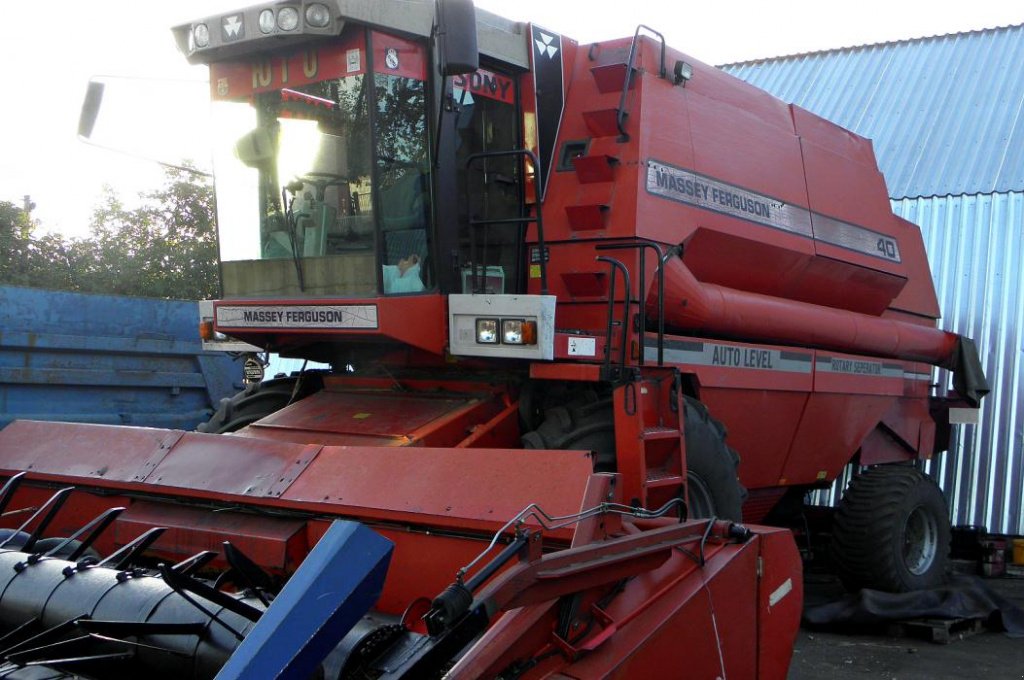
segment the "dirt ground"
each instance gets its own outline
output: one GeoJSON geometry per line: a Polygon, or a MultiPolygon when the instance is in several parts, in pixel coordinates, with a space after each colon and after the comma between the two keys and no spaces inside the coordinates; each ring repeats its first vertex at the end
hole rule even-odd
{"type": "MultiPolygon", "coordinates": [[[[850,679],[877,678],[887,680],[932,680],[974,678],[989,680],[1024,680],[1024,639],[1010,639],[1000,632],[988,630],[955,638],[948,644],[938,644],[914,637],[887,635],[885,629],[855,634],[842,634],[802,628],[798,636],[790,669],[789,680],[850,679]]],[[[993,590],[1024,608],[1024,578],[1001,578],[986,581],[993,590]]],[[[811,576],[805,585],[807,601],[829,595],[836,584],[811,576]]]]}

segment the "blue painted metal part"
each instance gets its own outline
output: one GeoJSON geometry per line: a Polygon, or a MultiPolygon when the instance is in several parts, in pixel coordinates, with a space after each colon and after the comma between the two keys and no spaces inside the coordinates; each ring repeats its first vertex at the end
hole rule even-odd
{"type": "Polygon", "coordinates": [[[218,674],[216,680],[262,680],[269,678],[306,680],[341,640],[376,602],[380,595],[393,550],[391,542],[360,523],[338,520],[333,523],[259,621],[218,674]]]}
{"type": "Polygon", "coordinates": [[[241,364],[226,355],[203,351],[198,336],[198,310],[195,302],[82,294],[0,286],[0,428],[16,419],[51,420],[106,424],[124,424],[189,430],[208,419],[220,400],[240,390],[242,378],[241,364]]]}

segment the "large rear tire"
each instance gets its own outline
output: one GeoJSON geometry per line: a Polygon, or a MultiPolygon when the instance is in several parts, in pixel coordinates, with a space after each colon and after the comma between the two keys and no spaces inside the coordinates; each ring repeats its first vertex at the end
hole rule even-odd
{"type": "Polygon", "coordinates": [[[234,432],[275,412],[311,393],[322,388],[322,375],[315,373],[307,373],[302,375],[302,384],[297,387],[299,376],[277,378],[247,386],[244,390],[229,398],[222,399],[218,408],[208,422],[200,424],[196,429],[200,432],[222,434],[234,432]]]}
{"type": "MultiPolygon", "coordinates": [[[[687,452],[687,477],[690,499],[689,518],[715,517],[740,522],[742,515],[742,506],[746,493],[737,477],[738,454],[725,443],[726,429],[712,417],[703,403],[685,396],[685,440],[687,452]]],[[[547,409],[539,426],[534,430],[523,435],[522,441],[524,448],[567,449],[591,450],[595,452],[595,471],[611,472],[615,470],[616,453],[612,399],[599,397],[593,390],[586,390],[568,398],[564,404],[547,409]]]]}
{"type": "Polygon", "coordinates": [[[832,542],[832,560],[838,574],[849,590],[868,588],[892,592],[904,592],[933,588],[945,582],[950,542],[950,522],[945,498],[935,482],[915,468],[901,465],[883,465],[869,470],[853,478],[835,515],[832,542]]]}
{"type": "Polygon", "coordinates": [[[721,423],[712,417],[703,403],[685,396],[685,435],[688,491],[690,503],[689,518],[704,518],[713,517],[738,522],[742,521],[742,507],[747,492],[740,483],[737,472],[740,461],[739,454],[726,443],[727,431],[721,423]]]}

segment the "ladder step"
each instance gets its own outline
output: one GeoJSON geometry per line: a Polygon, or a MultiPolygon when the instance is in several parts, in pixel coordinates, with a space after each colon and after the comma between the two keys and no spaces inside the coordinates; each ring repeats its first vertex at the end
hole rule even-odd
{"type": "Polygon", "coordinates": [[[598,204],[585,204],[565,207],[571,229],[575,231],[594,230],[605,229],[605,215],[608,209],[608,205],[598,204]]]}
{"type": "Polygon", "coordinates": [[[641,439],[645,441],[658,440],[667,440],[678,439],[680,435],[680,431],[669,427],[657,426],[643,429],[641,432],[641,439]]]}
{"type": "Polygon", "coordinates": [[[588,129],[594,137],[602,137],[615,136],[619,134],[617,122],[618,109],[614,108],[585,111],[582,115],[588,129]]]}
{"type": "Polygon", "coordinates": [[[683,485],[685,480],[682,476],[662,469],[648,470],[646,486],[650,489],[653,488],[662,488],[683,485]]]}
{"type": "Polygon", "coordinates": [[[560,275],[563,283],[571,296],[575,298],[598,297],[606,295],[608,290],[608,278],[607,273],[594,271],[592,272],[564,272],[560,275]]]}
{"type": "MultiPolygon", "coordinates": [[[[591,72],[599,90],[603,94],[615,92],[621,93],[624,84],[627,71],[627,63],[613,63],[591,68],[591,72]]],[[[630,89],[634,89],[636,80],[634,77],[630,82],[630,89]]],[[[633,71],[635,75],[636,70],[634,67],[633,71]]]]}
{"type": "Polygon", "coordinates": [[[619,162],[618,158],[605,154],[597,154],[588,156],[579,156],[573,159],[573,162],[578,179],[581,183],[586,184],[612,181],[614,177],[614,168],[619,162]]]}

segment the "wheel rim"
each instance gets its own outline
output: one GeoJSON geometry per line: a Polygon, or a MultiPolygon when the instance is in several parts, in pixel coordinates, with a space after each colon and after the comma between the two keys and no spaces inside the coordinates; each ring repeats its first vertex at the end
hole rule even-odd
{"type": "Polygon", "coordinates": [[[715,516],[715,504],[709,488],[705,482],[699,477],[691,474],[687,474],[689,505],[688,518],[709,518],[715,516]]]}
{"type": "Polygon", "coordinates": [[[905,566],[913,574],[919,576],[927,572],[934,562],[937,554],[938,538],[938,521],[924,508],[918,505],[909,515],[905,526],[903,554],[905,566]]]}

